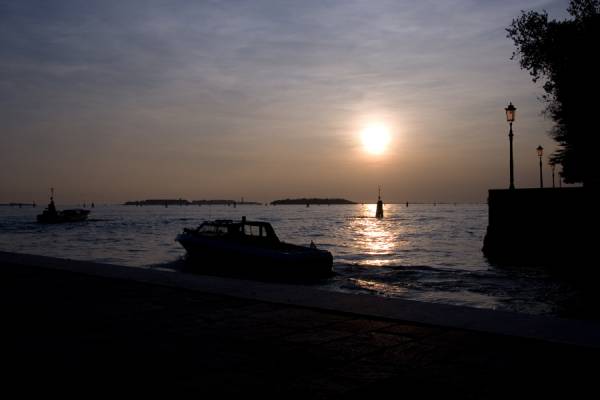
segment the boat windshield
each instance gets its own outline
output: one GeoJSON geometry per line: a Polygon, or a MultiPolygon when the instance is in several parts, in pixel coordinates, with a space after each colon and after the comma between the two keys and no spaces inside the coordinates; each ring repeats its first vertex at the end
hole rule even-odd
{"type": "Polygon", "coordinates": [[[228,226],[218,225],[208,224],[204,224],[199,227],[198,231],[201,233],[205,234],[222,235],[226,234],[228,232],[227,227],[228,226]]]}
{"type": "Polygon", "coordinates": [[[245,224],[247,225],[244,225],[244,234],[247,236],[266,236],[266,233],[263,232],[262,226],[250,225],[245,224]]]}
{"type": "Polygon", "coordinates": [[[241,232],[245,237],[254,238],[262,240],[266,240],[270,242],[280,242],[276,235],[272,227],[268,223],[256,222],[250,222],[248,223],[243,223],[241,232]]]}

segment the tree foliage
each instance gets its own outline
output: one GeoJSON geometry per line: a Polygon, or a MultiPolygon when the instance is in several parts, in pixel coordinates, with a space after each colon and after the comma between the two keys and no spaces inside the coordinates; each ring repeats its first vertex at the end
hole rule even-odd
{"type": "Polygon", "coordinates": [[[600,34],[600,0],[572,0],[568,8],[570,18],[562,21],[549,20],[547,12],[523,11],[519,17],[513,20],[507,31],[507,37],[513,40],[516,48],[512,59],[518,59],[522,68],[529,71],[534,81],[542,80],[545,93],[543,100],[546,104],[545,114],[553,120],[554,124],[550,134],[559,145],[559,149],[551,156],[551,162],[562,164],[564,180],[571,183],[582,182],[586,185],[598,185],[600,181],[600,163],[594,162],[595,152],[599,152],[598,111],[598,99],[600,95],[600,58],[598,53],[600,34]]]}

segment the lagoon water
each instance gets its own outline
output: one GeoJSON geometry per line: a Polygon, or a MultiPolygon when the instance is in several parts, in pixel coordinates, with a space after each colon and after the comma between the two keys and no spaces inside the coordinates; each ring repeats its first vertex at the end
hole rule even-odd
{"type": "MultiPolygon", "coordinates": [[[[568,283],[537,268],[501,268],[490,265],[480,251],[487,224],[487,204],[404,205],[388,204],[384,207],[385,219],[374,219],[375,205],[294,206],[241,205],[235,208],[230,206],[146,206],[142,207],[115,205],[94,207],[87,222],[70,224],[44,225],[35,223],[35,216],[42,211],[41,207],[0,207],[0,250],[135,266],[146,266],[177,269],[185,252],[173,239],[185,227],[194,227],[208,219],[238,219],[243,217],[271,222],[281,240],[307,246],[312,240],[320,248],[329,250],[334,256],[335,277],[315,284],[327,290],[359,293],[538,314],[571,316],[573,304],[578,302],[578,291],[568,283]]],[[[59,209],[68,207],[58,204],[59,209]]]]}

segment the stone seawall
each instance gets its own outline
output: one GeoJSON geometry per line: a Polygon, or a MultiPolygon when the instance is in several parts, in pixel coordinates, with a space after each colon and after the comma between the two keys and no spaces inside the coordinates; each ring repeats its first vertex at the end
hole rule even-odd
{"type": "Polygon", "coordinates": [[[508,262],[513,264],[524,263],[561,264],[574,262],[585,263],[592,261],[593,251],[598,244],[596,242],[599,217],[599,199],[598,192],[581,187],[577,188],[518,189],[490,190],[488,199],[489,215],[489,223],[484,241],[483,252],[490,261],[499,263],[508,262]]]}

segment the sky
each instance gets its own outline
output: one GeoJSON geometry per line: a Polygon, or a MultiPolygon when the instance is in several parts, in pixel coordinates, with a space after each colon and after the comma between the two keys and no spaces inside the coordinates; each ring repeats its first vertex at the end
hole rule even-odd
{"type": "MultiPolygon", "coordinates": [[[[508,188],[508,125],[503,111],[510,100],[518,109],[514,125],[515,183],[518,188],[539,186],[539,164],[535,149],[541,144],[549,155],[556,147],[547,134],[552,122],[542,116],[541,88],[511,57],[514,47],[504,31],[521,10],[547,10],[552,18],[565,19],[568,1],[529,0],[479,1],[470,0],[416,1],[389,0],[218,1],[0,0],[0,201],[47,201],[50,186],[55,188],[58,203],[111,203],[151,198],[271,200],[298,197],[341,197],[360,202],[374,202],[380,185],[385,202],[485,202],[488,188],[508,188]],[[390,141],[380,155],[366,151],[360,135],[375,126],[386,131],[390,141]]],[[[544,158],[544,181],[550,186],[552,175],[544,158]]]]}

